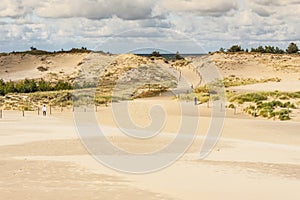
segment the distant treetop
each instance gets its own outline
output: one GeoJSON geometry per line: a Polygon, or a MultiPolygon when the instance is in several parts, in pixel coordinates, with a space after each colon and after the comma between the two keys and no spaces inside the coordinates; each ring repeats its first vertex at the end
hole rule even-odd
{"type": "Polygon", "coordinates": [[[264,46],[260,46],[257,48],[253,48],[252,47],[251,52],[268,53],[277,54],[281,54],[285,53],[285,51],[277,47],[272,46],[268,46],[262,47],[264,46]]]}
{"type": "Polygon", "coordinates": [[[178,51],[177,51],[175,55],[175,60],[184,60],[184,56],[183,58],[178,51]]]}
{"type": "Polygon", "coordinates": [[[294,43],[290,43],[286,51],[287,53],[291,54],[298,53],[299,49],[297,45],[294,43]]]}
{"type": "MultiPolygon", "coordinates": [[[[299,52],[299,48],[298,48],[297,44],[296,44],[292,42],[292,44],[291,42],[286,50],[286,51],[278,47],[270,46],[259,46],[256,48],[251,48],[251,50],[250,52],[262,53],[279,54],[283,54],[285,53],[290,54],[294,54],[299,52]]],[[[231,52],[230,53],[234,52],[249,52],[249,50],[247,48],[246,51],[243,49],[242,48],[242,47],[238,45],[234,45],[227,49],[227,52],[231,52]]],[[[224,48],[220,48],[218,52],[226,53],[224,48]]]]}
{"type": "Polygon", "coordinates": [[[157,51],[153,51],[150,55],[150,57],[162,57],[160,53],[157,51]]]}
{"type": "Polygon", "coordinates": [[[245,51],[241,48],[242,47],[238,45],[234,45],[228,49],[227,52],[243,52],[245,51]]]}

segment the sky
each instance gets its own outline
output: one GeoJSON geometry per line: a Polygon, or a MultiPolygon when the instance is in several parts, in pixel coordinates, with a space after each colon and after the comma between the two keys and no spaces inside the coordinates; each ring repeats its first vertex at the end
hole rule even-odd
{"type": "Polygon", "coordinates": [[[222,47],[227,48],[236,44],[246,48],[269,45],[277,46],[285,50],[290,42],[294,42],[300,46],[300,0],[39,0],[2,0],[0,6],[0,52],[5,52],[29,50],[32,46],[42,50],[54,51],[66,49],[86,47],[93,50],[115,53],[121,53],[136,52],[145,53],[151,49],[159,49],[171,53],[179,51],[181,53],[205,53],[218,50],[222,47]]]}

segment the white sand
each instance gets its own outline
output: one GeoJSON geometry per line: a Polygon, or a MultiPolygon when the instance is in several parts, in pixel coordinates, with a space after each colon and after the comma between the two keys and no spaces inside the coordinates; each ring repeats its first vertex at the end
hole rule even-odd
{"type": "MultiPolygon", "coordinates": [[[[204,124],[198,128],[198,138],[186,154],[173,165],[157,172],[143,175],[133,175],[117,172],[102,165],[89,155],[78,139],[73,122],[72,113],[56,113],[45,118],[27,113],[27,117],[22,118],[20,113],[7,112],[0,122],[0,150],[1,154],[0,165],[0,197],[8,199],[162,199],[285,199],[299,199],[300,176],[300,136],[299,132],[300,124],[296,122],[286,122],[246,119],[239,119],[231,117],[226,119],[222,137],[217,146],[205,160],[199,160],[199,151],[208,126],[209,118],[204,116],[199,119],[204,124]]],[[[149,150],[148,145],[156,146],[168,142],[168,136],[163,135],[152,141],[141,142],[133,141],[125,136],[117,136],[110,138],[110,141],[133,150],[149,150]]],[[[175,108],[176,102],[172,101],[165,108],[168,114],[166,127],[164,131],[176,134],[175,128],[167,124],[176,122],[181,117],[175,108]]],[[[112,127],[103,129],[109,132],[114,132],[115,126],[111,117],[111,108],[101,108],[99,113],[99,120],[103,127],[112,127]],[[100,116],[105,116],[104,120],[100,116]]],[[[147,113],[138,113],[145,108],[136,105],[140,125],[149,123],[147,113]]],[[[146,107],[155,103],[166,104],[160,100],[144,101],[146,107]]],[[[206,111],[202,107],[200,111],[205,115],[206,111]]],[[[133,118],[138,116],[131,112],[133,118]]]]}

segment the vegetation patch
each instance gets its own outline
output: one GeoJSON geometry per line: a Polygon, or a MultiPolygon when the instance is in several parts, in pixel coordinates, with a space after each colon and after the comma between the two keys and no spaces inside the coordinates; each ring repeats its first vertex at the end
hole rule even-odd
{"type": "Polygon", "coordinates": [[[248,93],[244,94],[241,94],[234,96],[228,100],[231,102],[237,102],[238,104],[242,104],[246,102],[252,102],[256,103],[254,102],[264,101],[268,100],[268,95],[264,93],[248,93]]]}
{"type": "Polygon", "coordinates": [[[4,97],[0,97],[0,103],[4,110],[19,110],[32,111],[37,110],[37,108],[44,104],[53,106],[54,107],[67,107],[72,105],[72,91],[55,91],[51,92],[39,92],[27,94],[23,93],[15,94],[9,94],[4,97]]]}
{"type": "Polygon", "coordinates": [[[260,79],[246,78],[241,78],[233,76],[228,77],[224,78],[222,82],[226,88],[235,86],[248,85],[260,83],[275,82],[279,82],[282,80],[279,78],[272,78],[260,79]]]}
{"type": "Polygon", "coordinates": [[[36,68],[41,72],[45,72],[48,71],[48,67],[39,66],[39,67],[36,68]]]}
{"type": "Polygon", "coordinates": [[[277,91],[273,92],[265,92],[247,93],[238,94],[231,92],[227,92],[227,96],[230,102],[238,102],[236,103],[242,104],[246,102],[250,102],[257,103],[255,102],[265,101],[269,99],[276,99],[285,100],[296,99],[300,99],[300,91],[296,92],[282,92],[277,91]]]}
{"type": "Polygon", "coordinates": [[[287,120],[291,119],[290,114],[294,108],[295,110],[299,105],[297,100],[300,99],[300,92],[281,92],[277,91],[273,92],[263,92],[251,93],[237,94],[233,92],[228,91],[227,94],[228,98],[231,103],[229,108],[235,108],[234,102],[240,105],[244,105],[245,103],[250,104],[244,110],[244,112],[251,115],[256,117],[259,116],[265,118],[271,118],[283,120],[287,120]]]}
{"type": "MultiPolygon", "coordinates": [[[[285,53],[290,54],[294,54],[299,52],[299,48],[298,48],[297,44],[293,43],[290,43],[286,50],[280,49],[279,47],[269,46],[264,46],[266,47],[260,46],[256,48],[251,48],[251,52],[263,53],[278,54],[283,54],[285,53]]],[[[240,45],[234,45],[227,49],[228,54],[229,53],[244,52],[249,52],[249,50],[248,49],[244,50],[240,45]]],[[[227,51],[223,48],[220,48],[219,52],[225,53],[227,51]]]]}
{"type": "Polygon", "coordinates": [[[296,109],[296,106],[290,102],[283,103],[279,101],[272,101],[270,102],[257,102],[256,105],[251,105],[244,109],[245,112],[255,117],[260,116],[264,118],[272,118],[276,119],[276,118],[283,121],[284,120],[290,120],[290,113],[293,111],[290,109],[296,109]]]}
{"type": "Polygon", "coordinates": [[[43,79],[37,80],[39,81],[32,79],[26,79],[22,81],[14,82],[13,81],[5,82],[1,79],[0,80],[0,96],[4,96],[10,93],[31,93],[38,92],[53,91],[68,90],[72,90],[73,86],[68,82],[67,82],[60,80],[58,82],[54,83],[48,82],[43,79]]]}
{"type": "Polygon", "coordinates": [[[159,84],[147,84],[135,90],[134,94],[133,92],[133,97],[134,99],[139,98],[145,98],[158,96],[162,93],[166,92],[168,89],[168,87],[163,86],[159,84]]]}

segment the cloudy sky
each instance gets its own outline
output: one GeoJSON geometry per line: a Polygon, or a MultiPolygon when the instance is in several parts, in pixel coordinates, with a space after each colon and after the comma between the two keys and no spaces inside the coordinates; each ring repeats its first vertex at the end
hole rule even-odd
{"type": "Polygon", "coordinates": [[[102,50],[117,53],[123,53],[133,51],[139,51],[144,48],[155,48],[173,52],[179,51],[183,53],[200,53],[217,50],[221,47],[229,48],[233,44],[239,44],[245,48],[256,47],[260,45],[274,45],[285,49],[290,42],[296,42],[300,47],[300,0],[39,0],[2,0],[0,6],[0,52],[28,50],[32,46],[37,48],[51,51],[83,46],[95,50],[102,50]]]}

